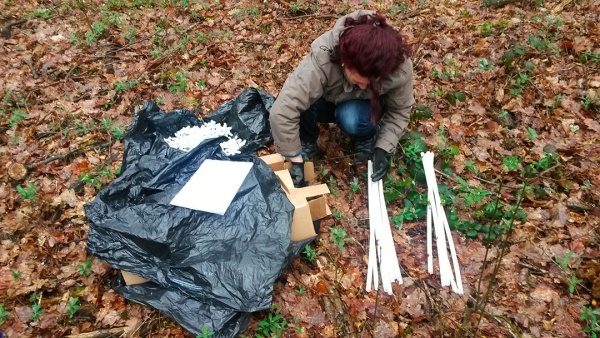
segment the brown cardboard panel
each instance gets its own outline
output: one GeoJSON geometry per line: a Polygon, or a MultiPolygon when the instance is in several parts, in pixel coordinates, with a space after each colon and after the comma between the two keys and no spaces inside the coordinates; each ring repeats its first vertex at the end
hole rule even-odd
{"type": "MultiPolygon", "coordinates": [[[[314,230],[313,221],[330,215],[331,211],[328,206],[326,198],[323,195],[330,193],[329,188],[324,184],[310,186],[302,188],[295,188],[289,171],[291,164],[290,162],[284,162],[284,158],[279,154],[274,154],[261,157],[275,172],[285,192],[295,208],[292,221],[291,230],[291,241],[298,241],[314,237],[317,235],[314,230]],[[307,198],[313,198],[308,202],[307,198]]],[[[305,172],[305,181],[310,182],[315,180],[314,165],[312,162],[305,162],[304,168],[305,172]]]]}
{"type": "Polygon", "coordinates": [[[311,214],[312,220],[315,221],[330,215],[332,213],[331,212],[327,204],[327,200],[325,196],[323,196],[316,199],[309,201],[308,203],[311,214]]]}
{"type": "Polygon", "coordinates": [[[141,284],[146,282],[149,281],[145,279],[136,275],[130,273],[126,271],[121,270],[121,273],[123,277],[126,284],[129,285],[141,284]]]}
{"type": "Polygon", "coordinates": [[[271,167],[273,171],[281,170],[285,169],[284,163],[285,159],[282,155],[281,155],[277,153],[276,154],[272,154],[259,157],[271,167]]]}
{"type": "Polygon", "coordinates": [[[298,241],[314,237],[317,235],[314,230],[310,209],[307,203],[301,206],[297,206],[294,212],[291,228],[291,235],[290,239],[293,241],[298,241]]]}
{"type": "Polygon", "coordinates": [[[288,170],[281,170],[277,171],[274,172],[277,176],[282,186],[282,187],[287,194],[291,194],[293,189],[295,189],[293,183],[291,176],[288,170]]]}
{"type": "MultiPolygon", "coordinates": [[[[316,177],[314,170],[314,163],[312,162],[304,162],[304,177],[305,181],[310,182],[311,182],[315,181],[315,177],[316,177]]],[[[285,162],[284,164],[284,168],[288,170],[291,168],[292,164],[291,162],[285,162]]]]}
{"type": "Polygon", "coordinates": [[[328,211],[327,204],[327,200],[325,196],[321,196],[321,197],[308,201],[308,204],[311,211],[311,214],[313,221],[316,220],[323,218],[329,215],[327,212],[328,211]]]}
{"type": "Polygon", "coordinates": [[[325,184],[320,184],[318,185],[314,185],[301,188],[294,189],[293,193],[296,194],[300,195],[306,198],[308,198],[331,193],[327,185],[325,184]]]}

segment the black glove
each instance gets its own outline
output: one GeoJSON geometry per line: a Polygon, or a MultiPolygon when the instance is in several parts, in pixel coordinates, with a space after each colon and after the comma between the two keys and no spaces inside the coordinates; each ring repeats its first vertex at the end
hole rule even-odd
{"type": "Polygon", "coordinates": [[[302,162],[292,162],[292,165],[290,169],[290,175],[291,175],[294,186],[294,187],[298,188],[305,187],[306,183],[304,177],[304,163],[302,162]]]}
{"type": "Polygon", "coordinates": [[[389,162],[388,158],[389,154],[384,150],[380,148],[375,148],[372,161],[373,163],[373,172],[371,177],[373,182],[375,182],[383,178],[386,174],[389,168],[389,162]]]}

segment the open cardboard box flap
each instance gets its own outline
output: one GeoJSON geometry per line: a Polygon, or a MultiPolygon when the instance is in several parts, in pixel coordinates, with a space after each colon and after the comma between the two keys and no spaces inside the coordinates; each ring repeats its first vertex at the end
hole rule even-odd
{"type": "MultiPolygon", "coordinates": [[[[313,222],[331,214],[325,195],[331,193],[326,184],[311,185],[303,188],[295,188],[288,169],[290,168],[291,163],[285,161],[284,157],[279,154],[274,154],[261,157],[275,172],[281,183],[283,189],[295,208],[291,228],[291,241],[299,241],[314,237],[317,235],[314,230],[313,222]]],[[[305,162],[304,168],[305,180],[313,183],[315,179],[314,166],[313,162],[305,162]]]]}
{"type": "MultiPolygon", "coordinates": [[[[291,230],[291,241],[299,241],[311,238],[317,235],[314,229],[313,222],[332,214],[325,196],[331,192],[326,184],[313,185],[301,188],[295,188],[288,169],[290,168],[291,163],[285,162],[285,158],[278,153],[259,157],[272,168],[279,179],[282,187],[295,208],[292,221],[291,230]]],[[[137,276],[125,271],[120,271],[127,285],[146,283],[147,279],[137,276]]],[[[311,162],[305,162],[304,168],[305,180],[312,183],[315,179],[314,164],[311,162]]]]}

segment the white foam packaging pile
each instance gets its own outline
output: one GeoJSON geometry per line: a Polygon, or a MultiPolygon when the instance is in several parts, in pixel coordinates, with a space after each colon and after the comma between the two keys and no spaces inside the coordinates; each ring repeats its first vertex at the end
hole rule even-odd
{"type": "Polygon", "coordinates": [[[240,153],[240,149],[246,144],[246,141],[239,138],[231,133],[231,127],[227,127],[226,123],[222,124],[217,123],[214,121],[210,121],[200,126],[185,127],[176,132],[173,137],[166,138],[164,139],[167,144],[172,147],[187,152],[193,149],[199,144],[205,140],[224,136],[229,140],[219,143],[224,153],[229,156],[235,155],[240,153]]]}

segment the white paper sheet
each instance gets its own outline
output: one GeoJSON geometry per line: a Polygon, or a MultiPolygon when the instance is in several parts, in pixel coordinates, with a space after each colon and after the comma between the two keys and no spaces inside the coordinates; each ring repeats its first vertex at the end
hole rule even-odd
{"type": "Polygon", "coordinates": [[[170,204],[186,208],[223,215],[231,203],[253,165],[253,162],[240,162],[213,160],[207,159],[201,165],[184,186],[173,199],[170,204]]]}

